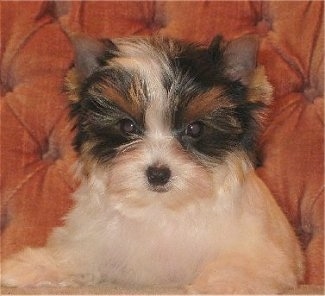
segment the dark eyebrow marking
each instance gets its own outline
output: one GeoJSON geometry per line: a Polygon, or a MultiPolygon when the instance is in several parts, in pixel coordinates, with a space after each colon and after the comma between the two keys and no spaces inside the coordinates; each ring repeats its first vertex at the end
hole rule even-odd
{"type": "Polygon", "coordinates": [[[217,109],[228,108],[234,108],[234,103],[230,101],[223,87],[214,87],[208,91],[197,95],[189,100],[184,112],[183,118],[187,122],[193,121],[212,113],[217,109]]]}
{"type": "Polygon", "coordinates": [[[145,98],[144,97],[145,90],[141,90],[141,85],[138,81],[138,77],[129,72],[116,68],[109,68],[107,67],[95,72],[83,83],[80,93],[80,97],[85,100],[88,97],[105,99],[112,102],[113,104],[131,117],[138,121],[141,121],[143,117],[143,111],[145,98]]]}

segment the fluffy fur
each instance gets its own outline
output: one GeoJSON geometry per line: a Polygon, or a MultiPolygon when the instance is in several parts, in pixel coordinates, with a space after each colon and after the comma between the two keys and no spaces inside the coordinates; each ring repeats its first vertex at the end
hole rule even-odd
{"type": "Polygon", "coordinates": [[[132,285],[145,285],[182,286],[189,293],[279,293],[296,286],[303,277],[304,269],[301,251],[293,231],[269,191],[254,172],[253,161],[255,139],[262,121],[265,107],[270,103],[272,90],[261,67],[255,65],[257,39],[249,36],[226,43],[218,36],[208,48],[162,37],[116,39],[98,41],[82,36],[74,36],[72,40],[76,51],[75,68],[68,74],[68,85],[71,104],[71,114],[75,124],[76,134],[74,146],[79,155],[78,169],[82,184],[74,194],[76,205],[65,219],[65,226],[54,230],[45,248],[27,249],[2,264],[2,285],[16,286],[93,284],[103,281],[132,285]]]}

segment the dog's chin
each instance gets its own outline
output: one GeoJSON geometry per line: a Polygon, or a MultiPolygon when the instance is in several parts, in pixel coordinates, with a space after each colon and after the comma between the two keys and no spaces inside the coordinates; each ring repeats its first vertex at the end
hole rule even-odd
{"type": "Polygon", "coordinates": [[[129,188],[121,191],[116,188],[114,190],[111,185],[107,191],[111,192],[107,195],[109,198],[110,207],[115,208],[118,212],[124,216],[132,217],[142,215],[145,217],[149,214],[158,210],[160,212],[162,211],[167,214],[169,213],[182,212],[199,207],[212,201],[215,194],[212,188],[212,182],[210,181],[202,181],[191,186],[189,183],[184,184],[184,187],[176,186],[179,184],[167,184],[163,186],[157,186],[153,187],[149,185],[141,186],[137,188],[129,188]]]}
{"type": "Polygon", "coordinates": [[[149,185],[148,190],[154,193],[160,193],[159,195],[155,195],[155,197],[164,197],[168,192],[172,190],[171,186],[167,184],[168,185],[160,186],[150,186],[149,185]]]}

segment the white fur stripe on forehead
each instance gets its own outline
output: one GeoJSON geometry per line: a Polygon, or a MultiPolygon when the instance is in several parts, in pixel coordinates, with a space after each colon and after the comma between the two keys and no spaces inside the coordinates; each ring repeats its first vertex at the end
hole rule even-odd
{"type": "Polygon", "coordinates": [[[163,75],[172,75],[167,56],[161,50],[157,51],[154,46],[145,40],[133,39],[118,39],[113,41],[119,50],[119,55],[110,62],[128,71],[134,72],[140,79],[144,81],[147,88],[148,100],[145,104],[146,106],[145,121],[147,130],[157,136],[164,131],[166,132],[169,125],[164,116],[168,108],[168,93],[163,84],[163,75]]]}

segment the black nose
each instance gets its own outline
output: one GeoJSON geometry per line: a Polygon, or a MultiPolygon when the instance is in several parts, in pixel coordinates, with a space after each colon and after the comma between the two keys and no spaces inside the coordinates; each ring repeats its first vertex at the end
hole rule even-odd
{"type": "Polygon", "coordinates": [[[150,184],[154,186],[160,186],[164,185],[169,181],[171,174],[171,172],[169,168],[165,166],[149,166],[146,172],[147,177],[150,184]]]}

